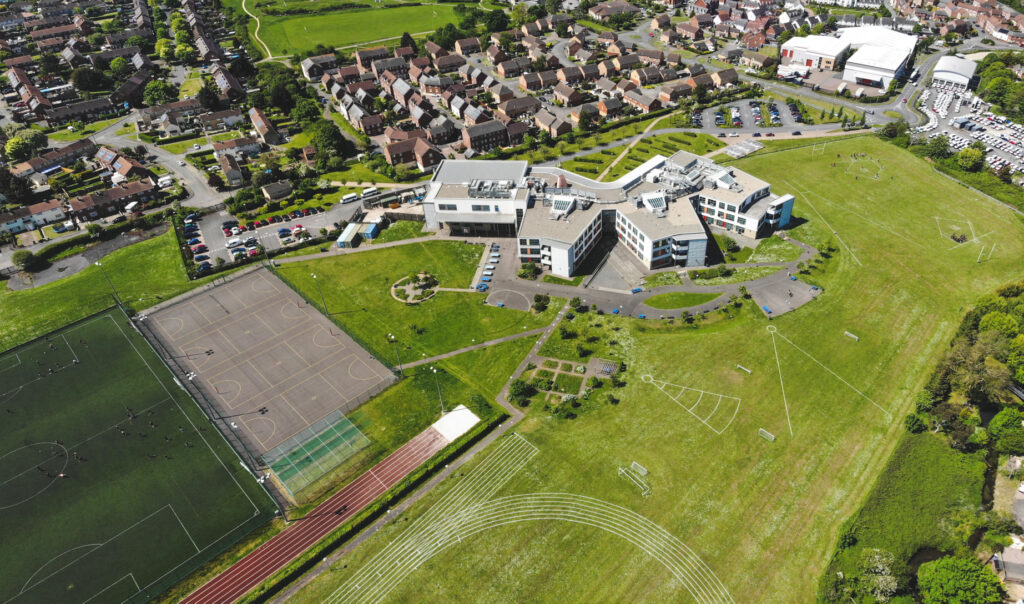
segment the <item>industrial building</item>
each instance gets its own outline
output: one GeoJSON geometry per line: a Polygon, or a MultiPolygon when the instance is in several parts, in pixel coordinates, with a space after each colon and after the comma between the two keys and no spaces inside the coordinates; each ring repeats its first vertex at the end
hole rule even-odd
{"type": "Polygon", "coordinates": [[[977,66],[975,62],[954,56],[943,56],[938,60],[932,74],[933,86],[957,92],[962,92],[974,87],[976,83],[974,76],[977,66]]]}
{"type": "Polygon", "coordinates": [[[708,225],[751,238],[763,237],[789,224],[794,200],[791,195],[773,196],[769,184],[745,173],[680,150],[670,158],[658,155],[613,182],[599,182],[553,167],[532,167],[521,161],[496,161],[444,160],[429,184],[422,204],[428,229],[447,228],[452,235],[515,236],[519,239],[518,254],[521,262],[535,262],[560,277],[573,277],[604,236],[613,236],[649,269],[679,265],[693,267],[706,264],[708,225]]]}
{"type": "Polygon", "coordinates": [[[917,41],[915,36],[900,33],[888,28],[879,26],[850,27],[842,30],[839,39],[855,51],[846,61],[842,79],[863,86],[870,86],[885,89],[905,72],[913,56],[917,41]]]}
{"type": "Polygon", "coordinates": [[[794,37],[784,43],[781,48],[781,55],[784,63],[802,68],[835,70],[848,53],[850,48],[850,43],[835,37],[819,35],[810,35],[805,37],[794,37]]]}

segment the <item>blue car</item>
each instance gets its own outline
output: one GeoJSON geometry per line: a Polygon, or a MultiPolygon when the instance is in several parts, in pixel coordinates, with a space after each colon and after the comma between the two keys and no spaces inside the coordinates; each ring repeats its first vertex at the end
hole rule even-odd
{"type": "Polygon", "coordinates": [[[487,290],[489,286],[485,283],[479,283],[476,288],[477,290],[482,292],[487,290]]]}
{"type": "Polygon", "coordinates": [[[201,243],[201,240],[198,238],[192,238],[194,239],[190,239],[187,243],[187,245],[191,246],[193,245],[197,245],[201,243]]]}
{"type": "Polygon", "coordinates": [[[291,234],[291,230],[287,228],[279,228],[278,230],[278,234],[281,235],[289,235],[291,234]]]}
{"type": "Polygon", "coordinates": [[[635,294],[643,292],[643,288],[639,287],[632,289],[630,293],[635,294]]]}
{"type": "Polygon", "coordinates": [[[196,262],[200,262],[204,261],[209,260],[209,256],[204,254],[201,254],[196,256],[195,255],[194,259],[196,262]]]}

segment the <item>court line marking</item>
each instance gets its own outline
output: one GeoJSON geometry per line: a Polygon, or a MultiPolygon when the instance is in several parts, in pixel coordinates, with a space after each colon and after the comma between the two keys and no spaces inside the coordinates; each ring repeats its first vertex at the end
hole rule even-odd
{"type": "Polygon", "coordinates": [[[844,246],[858,265],[863,266],[863,264],[850,247],[840,236],[836,230],[828,223],[814,205],[810,201],[811,192],[807,191],[803,191],[793,185],[787,181],[783,180],[791,189],[803,196],[808,205],[836,238],[840,244],[844,246]]]}
{"type": "Polygon", "coordinates": [[[131,578],[136,588],[136,596],[141,590],[141,589],[133,574],[129,572],[129,573],[117,579],[109,585],[81,603],[86,604],[97,598],[102,594],[121,582],[126,578],[131,578]]]}
{"type": "Polygon", "coordinates": [[[794,434],[788,407],[788,402],[785,391],[780,361],[775,338],[776,330],[769,330],[770,335],[771,333],[772,344],[775,355],[782,394],[787,422],[791,436],[795,435],[794,434]]]}

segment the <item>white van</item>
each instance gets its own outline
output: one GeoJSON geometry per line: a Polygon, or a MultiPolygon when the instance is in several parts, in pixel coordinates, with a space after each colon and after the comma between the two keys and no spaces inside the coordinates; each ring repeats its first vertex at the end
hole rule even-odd
{"type": "Polygon", "coordinates": [[[371,188],[363,189],[361,197],[364,198],[374,195],[378,193],[377,187],[369,187],[371,188]]]}
{"type": "Polygon", "coordinates": [[[355,193],[351,193],[346,195],[341,198],[341,204],[345,204],[353,202],[359,199],[359,195],[355,193]]]}

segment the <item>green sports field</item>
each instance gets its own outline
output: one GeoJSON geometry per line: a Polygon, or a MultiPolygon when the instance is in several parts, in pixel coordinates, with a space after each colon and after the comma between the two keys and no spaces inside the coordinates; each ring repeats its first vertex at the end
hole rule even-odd
{"type": "Polygon", "coordinates": [[[451,5],[424,5],[393,8],[374,8],[364,10],[329,12],[317,15],[261,16],[260,38],[266,43],[274,55],[287,55],[311,49],[320,44],[335,47],[365,44],[380,40],[400,37],[404,31],[415,34],[434,30],[450,22],[457,22],[451,5]]]}
{"type": "Polygon", "coordinates": [[[145,602],[272,517],[274,507],[269,497],[241,465],[236,455],[121,312],[113,308],[0,355],[0,414],[0,481],[0,599],[6,602],[145,602]]]}
{"type": "MultiPolygon", "coordinates": [[[[771,183],[777,193],[795,193],[797,219],[791,237],[821,247],[831,238],[840,250],[814,278],[825,290],[816,301],[770,322],[750,303],[711,324],[685,325],[587,314],[573,319],[575,330],[598,339],[588,347],[626,363],[623,388],[599,387],[620,399],[617,405],[587,403],[576,420],[558,420],[537,405],[527,408],[527,418],[515,429],[540,451],[491,497],[544,492],[588,496],[635,512],[682,541],[719,579],[736,602],[811,602],[835,543],[840,524],[858,508],[885,465],[903,429],[902,418],[955,329],[965,308],[977,297],[1024,275],[1024,222],[1014,213],[934,173],[926,162],[874,138],[856,138],[749,157],[732,163],[771,183]],[[635,461],[648,469],[649,496],[617,471],[635,461]],[[854,153],[865,153],[883,167],[869,176],[854,153]],[[974,237],[960,246],[948,235],[960,228],[974,237]],[[758,436],[759,428],[776,435],[774,443],[758,436]]],[[[696,600],[690,589],[644,551],[601,528],[595,518],[593,525],[546,520],[513,523],[466,536],[413,568],[401,571],[385,602],[633,601],[684,602],[696,600]]],[[[466,467],[292,597],[292,602],[323,602],[427,510],[482,465],[480,455],[466,467]]]]}

